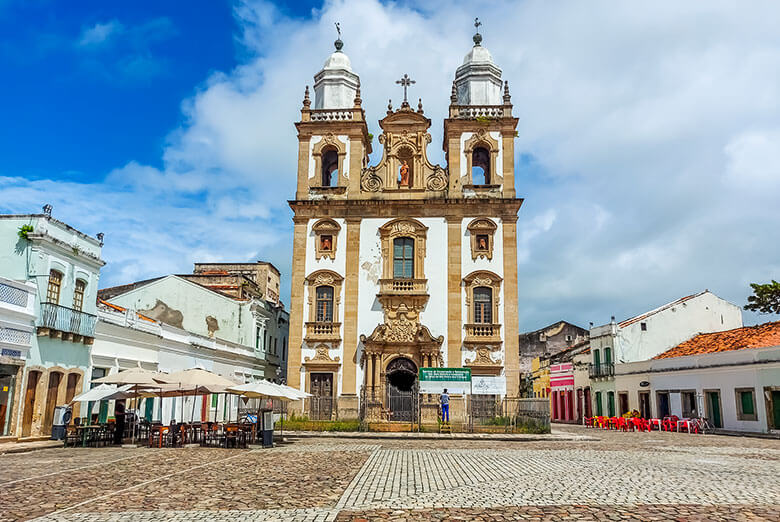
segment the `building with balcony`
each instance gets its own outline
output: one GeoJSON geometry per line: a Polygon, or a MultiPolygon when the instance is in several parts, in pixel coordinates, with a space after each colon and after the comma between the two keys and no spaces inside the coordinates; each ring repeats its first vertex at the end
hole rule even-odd
{"type": "Polygon", "coordinates": [[[701,333],[715,332],[742,327],[742,315],[739,307],[706,290],[699,293],[683,297],[647,312],[617,323],[613,317],[610,323],[590,329],[590,357],[588,373],[591,381],[591,394],[594,402],[592,410],[595,415],[621,415],[628,406],[618,394],[623,390],[615,390],[615,379],[616,365],[648,360],[677,345],[701,333]]]}
{"type": "MultiPolygon", "coordinates": [[[[306,412],[315,418],[363,418],[373,421],[413,419],[411,395],[415,393],[420,367],[470,368],[495,394],[515,396],[519,395],[516,222],[522,199],[515,197],[514,141],[518,119],[514,117],[509,88],[478,33],[474,43],[454,75],[447,118],[443,121],[446,166],[432,164],[428,157],[431,120],[424,115],[422,99],[412,104],[406,95],[414,82],[407,75],[400,79],[402,103],[390,106],[379,122],[381,133],[375,142],[370,135],[358,77],[340,39],[314,79],[314,101],[306,87],[298,129],[297,191],[290,205],[294,213],[289,383],[315,395],[309,404],[327,405],[325,410],[306,412]],[[372,166],[368,158],[377,142],[383,149],[382,158],[372,166]]],[[[463,398],[453,396],[453,413],[461,407],[463,398]]]]}
{"type": "MultiPolygon", "coordinates": [[[[91,237],[52,217],[51,207],[47,205],[43,214],[0,215],[0,241],[13,247],[0,252],[0,275],[8,280],[2,288],[21,299],[20,291],[32,296],[34,335],[29,336],[29,347],[15,348],[4,345],[3,364],[24,362],[24,370],[15,377],[17,405],[11,409],[9,425],[4,434],[18,438],[46,436],[50,434],[55,406],[69,402],[72,397],[83,391],[90,362],[90,347],[94,341],[96,322],[96,299],[100,270],[104,263],[101,258],[102,236],[91,237]]],[[[27,339],[24,334],[15,332],[16,339],[27,339]]],[[[9,328],[2,330],[8,336],[9,328]]],[[[31,310],[28,302],[27,313],[31,310]]]]}
{"type": "MultiPolygon", "coordinates": [[[[99,290],[100,299],[106,302],[159,322],[197,335],[246,347],[254,353],[257,367],[262,368],[263,376],[268,379],[279,380],[286,378],[287,344],[289,325],[289,316],[275,293],[273,302],[264,299],[262,290],[251,272],[244,274],[239,271],[240,267],[256,265],[230,264],[236,271],[220,270],[207,270],[199,263],[200,271],[193,274],[172,275],[99,290]]],[[[94,368],[102,368],[100,364],[95,361],[94,368]]],[[[321,331],[315,328],[316,334],[322,335],[321,331]]]]}
{"type": "MultiPolygon", "coordinates": [[[[140,367],[148,370],[171,372],[197,367],[211,371],[239,383],[259,381],[270,375],[266,359],[258,356],[254,346],[233,342],[204,334],[193,333],[182,328],[156,320],[126,308],[103,301],[98,301],[98,321],[95,334],[95,341],[91,348],[91,378],[98,378],[127,369],[140,367]]],[[[222,394],[209,394],[198,396],[142,399],[137,406],[140,415],[150,420],[160,420],[166,424],[173,420],[223,420],[226,412],[234,411],[238,406],[238,397],[222,394]]],[[[93,406],[92,414],[103,420],[113,415],[113,401],[104,401],[93,406]]]]}
{"type": "Polygon", "coordinates": [[[16,431],[18,414],[21,402],[21,393],[25,366],[35,335],[35,307],[37,294],[35,285],[28,281],[14,281],[0,276],[0,438],[12,436],[16,431]]]}

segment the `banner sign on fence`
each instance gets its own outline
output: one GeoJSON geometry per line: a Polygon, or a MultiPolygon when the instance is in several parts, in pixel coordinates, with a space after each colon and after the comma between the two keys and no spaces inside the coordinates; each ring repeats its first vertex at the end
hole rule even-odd
{"type": "Polygon", "coordinates": [[[470,392],[472,375],[471,377],[471,368],[419,368],[419,375],[420,393],[431,394],[441,394],[445,388],[449,393],[458,394],[465,394],[470,392]]]}
{"type": "Polygon", "coordinates": [[[505,376],[476,376],[472,376],[472,394],[477,395],[506,395],[506,381],[505,376]]]}

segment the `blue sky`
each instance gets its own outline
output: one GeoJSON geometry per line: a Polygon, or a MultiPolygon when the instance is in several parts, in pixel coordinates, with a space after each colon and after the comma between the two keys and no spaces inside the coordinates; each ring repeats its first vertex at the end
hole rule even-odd
{"type": "MultiPolygon", "coordinates": [[[[304,89],[332,49],[335,20],[342,23],[346,51],[361,79],[364,104],[373,134],[389,98],[401,96],[393,81],[406,72],[418,81],[409,95],[423,98],[427,115],[433,119],[430,156],[442,164],[441,129],[454,71],[470,48],[473,16],[482,18],[484,40],[511,86],[519,127],[516,185],[525,202],[518,223],[521,330],[531,330],[562,318],[584,325],[628,317],[705,287],[741,306],[749,292],[748,283],[780,278],[780,243],[772,240],[780,223],[780,146],[780,35],[772,22],[780,17],[780,4],[769,1],[737,5],[727,1],[637,4],[595,0],[589,3],[528,1],[393,3],[363,0],[278,4],[258,0],[170,2],[73,2],[0,0],[0,66],[5,73],[0,84],[0,194],[0,212],[36,212],[44,202],[53,203],[55,216],[88,233],[106,232],[102,287],[191,269],[193,262],[268,259],[289,275],[291,251],[291,217],[285,201],[293,195],[296,149],[294,126],[304,89]]],[[[748,313],[747,323],[770,319],[748,313]]],[[[288,276],[282,295],[290,295],[288,276]]]]}

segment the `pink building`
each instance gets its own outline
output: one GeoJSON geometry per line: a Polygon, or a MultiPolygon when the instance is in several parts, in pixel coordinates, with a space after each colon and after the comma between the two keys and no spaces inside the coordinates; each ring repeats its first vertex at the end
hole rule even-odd
{"type": "Polygon", "coordinates": [[[564,422],[577,423],[577,417],[574,393],[574,369],[572,363],[564,363],[560,364],[555,364],[550,366],[550,382],[551,418],[552,422],[564,422]]]}

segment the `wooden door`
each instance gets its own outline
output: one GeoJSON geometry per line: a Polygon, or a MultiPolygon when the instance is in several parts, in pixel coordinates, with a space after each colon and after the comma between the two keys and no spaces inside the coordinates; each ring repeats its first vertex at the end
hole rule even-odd
{"type": "Polygon", "coordinates": [[[24,400],[24,409],[22,427],[22,437],[28,437],[31,433],[37,388],[41,375],[41,371],[31,371],[28,373],[27,384],[24,400]]]}
{"type": "Polygon", "coordinates": [[[309,415],[312,420],[330,420],[333,408],[333,373],[312,373],[310,376],[310,392],[312,396],[309,400],[309,415]]]}
{"type": "Polygon", "coordinates": [[[45,407],[43,414],[43,422],[41,428],[41,434],[50,434],[53,421],[54,409],[56,405],[59,388],[62,378],[62,373],[58,372],[51,372],[49,377],[45,407]]]}

